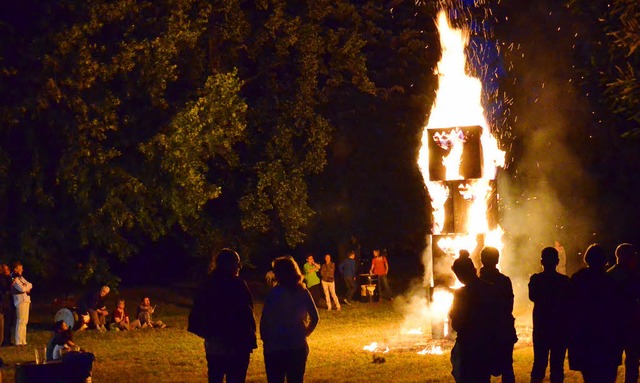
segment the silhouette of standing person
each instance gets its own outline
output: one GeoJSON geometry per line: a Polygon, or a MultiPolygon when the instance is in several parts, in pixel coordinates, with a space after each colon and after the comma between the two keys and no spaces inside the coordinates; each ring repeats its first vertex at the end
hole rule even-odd
{"type": "Polygon", "coordinates": [[[621,306],[614,281],[605,271],[607,259],[604,250],[598,244],[591,244],[584,254],[584,261],[589,266],[578,271],[570,279],[569,300],[570,314],[569,365],[571,370],[581,371],[585,383],[612,383],[616,381],[617,371],[617,366],[621,364],[622,334],[619,325],[622,318],[621,311],[621,306]]]}
{"type": "Polygon", "coordinates": [[[628,243],[622,243],[615,250],[616,264],[610,268],[607,272],[614,281],[618,289],[618,293],[622,301],[624,319],[620,324],[624,333],[623,337],[624,341],[623,345],[623,349],[625,356],[625,383],[637,383],[639,374],[640,348],[640,276],[638,268],[638,256],[633,245],[628,243]]]}
{"type": "Polygon", "coordinates": [[[208,278],[197,294],[189,318],[189,331],[205,339],[205,349],[208,368],[208,382],[221,383],[226,375],[226,383],[245,383],[251,352],[257,347],[256,334],[256,326],[253,314],[253,301],[249,290],[245,282],[239,277],[240,265],[240,257],[236,251],[229,249],[222,249],[212,260],[212,270],[208,278]]]}
{"type": "Polygon", "coordinates": [[[529,282],[529,299],[534,303],[533,314],[533,337],[534,359],[531,374],[531,383],[543,383],[547,366],[550,357],[550,383],[562,383],[564,379],[564,362],[567,349],[566,322],[566,309],[569,285],[569,278],[555,270],[559,262],[558,249],[551,247],[547,247],[542,250],[541,257],[541,263],[543,267],[543,272],[532,275],[529,282]]]}
{"type": "Polygon", "coordinates": [[[343,301],[345,304],[350,305],[350,301],[354,299],[357,291],[356,278],[356,272],[355,251],[351,250],[348,253],[347,257],[339,266],[339,270],[344,280],[347,292],[343,301]]]}
{"type": "Polygon", "coordinates": [[[499,250],[493,247],[486,247],[481,250],[480,256],[482,265],[479,276],[483,280],[493,284],[496,290],[498,301],[498,315],[496,323],[498,327],[496,351],[498,356],[496,369],[491,373],[495,376],[502,375],[502,383],[515,383],[515,378],[513,367],[513,349],[514,345],[517,341],[517,337],[515,327],[515,319],[512,314],[514,302],[514,297],[512,285],[510,278],[503,274],[496,268],[499,261],[499,250]]]}
{"type": "Polygon", "coordinates": [[[452,306],[449,314],[451,326],[457,333],[455,344],[451,352],[452,374],[457,383],[488,383],[491,379],[491,372],[496,360],[495,349],[496,318],[498,313],[496,304],[497,300],[495,289],[491,284],[478,278],[473,262],[469,257],[460,257],[454,261],[452,269],[457,278],[464,286],[455,291],[452,306]]]}
{"type": "Polygon", "coordinates": [[[264,344],[264,358],[268,383],[284,383],[285,379],[290,383],[303,382],[309,349],[307,341],[307,337],[315,330],[319,320],[318,311],[309,291],[302,283],[302,276],[298,266],[291,256],[284,256],[276,259],[273,264],[273,270],[278,284],[270,290],[265,300],[260,323],[260,334],[264,344]]]}

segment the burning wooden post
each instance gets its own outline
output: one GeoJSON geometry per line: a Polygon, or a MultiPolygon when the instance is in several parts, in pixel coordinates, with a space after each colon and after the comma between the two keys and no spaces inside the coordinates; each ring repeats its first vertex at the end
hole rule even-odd
{"type": "Polygon", "coordinates": [[[464,52],[469,37],[465,31],[453,29],[449,26],[445,12],[441,12],[438,19],[438,27],[442,49],[442,57],[438,65],[439,89],[422,138],[422,146],[418,161],[431,200],[432,224],[424,256],[425,276],[432,319],[432,334],[434,338],[446,337],[448,333],[448,313],[452,300],[452,290],[460,286],[450,267],[461,249],[469,251],[472,259],[477,259],[480,251],[485,244],[502,250],[501,236],[502,232],[498,224],[497,193],[495,177],[497,168],[504,165],[504,152],[498,149],[497,141],[491,134],[481,102],[482,85],[479,79],[467,75],[465,71],[466,59],[464,52]]]}
{"type": "Polygon", "coordinates": [[[450,306],[450,299],[439,295],[446,294],[458,284],[451,268],[452,263],[458,256],[460,250],[466,250],[470,252],[472,259],[477,259],[480,251],[484,245],[486,233],[497,228],[498,221],[496,184],[495,180],[486,180],[483,176],[483,150],[481,141],[482,127],[478,126],[427,129],[429,152],[429,191],[436,190],[439,195],[431,201],[434,214],[429,239],[431,254],[432,276],[429,300],[433,307],[432,335],[436,340],[448,336],[447,313],[437,306],[437,302],[443,300],[450,306]]]}

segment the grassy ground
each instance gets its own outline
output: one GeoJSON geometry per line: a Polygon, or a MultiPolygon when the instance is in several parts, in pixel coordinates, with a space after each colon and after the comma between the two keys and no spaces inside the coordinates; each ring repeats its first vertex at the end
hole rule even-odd
{"type": "MultiPolygon", "coordinates": [[[[356,303],[339,311],[321,310],[320,324],[309,340],[311,350],[307,366],[306,382],[451,382],[449,355],[452,342],[437,343],[423,335],[404,335],[400,332],[407,307],[398,300],[392,302],[370,303],[356,303]],[[389,353],[376,353],[375,357],[384,359],[384,363],[373,363],[374,354],[363,350],[363,346],[375,341],[390,346],[389,353]],[[418,351],[435,345],[441,345],[445,352],[440,355],[419,355],[418,351]]],[[[100,333],[89,331],[77,333],[75,340],[82,347],[95,353],[97,357],[93,370],[94,382],[206,382],[206,363],[204,357],[203,341],[185,330],[190,301],[188,291],[173,290],[145,289],[123,291],[124,296],[138,297],[144,293],[150,295],[153,304],[159,304],[155,316],[171,326],[163,330],[148,329],[125,332],[100,333]]],[[[57,308],[46,305],[35,305],[32,310],[32,318],[28,335],[29,346],[22,348],[11,347],[0,349],[0,354],[7,366],[2,370],[3,382],[14,382],[13,366],[17,363],[34,360],[34,348],[44,346],[51,334],[47,327],[57,308]]],[[[526,314],[518,330],[523,333],[514,353],[514,367],[518,382],[527,382],[532,362],[532,348],[527,333],[526,314]]],[[[249,382],[265,382],[262,348],[258,348],[252,356],[248,376],[249,382]]],[[[566,382],[581,382],[580,376],[566,368],[566,382]]],[[[132,314],[137,299],[129,299],[127,310],[132,314]]],[[[258,322],[262,306],[257,303],[255,313],[258,322]]],[[[498,382],[499,378],[493,378],[492,382],[498,382]]]]}

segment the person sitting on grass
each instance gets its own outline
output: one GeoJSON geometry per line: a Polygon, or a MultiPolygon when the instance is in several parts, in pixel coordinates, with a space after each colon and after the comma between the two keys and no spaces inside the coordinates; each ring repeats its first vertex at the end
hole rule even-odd
{"type": "Polygon", "coordinates": [[[61,360],[64,366],[64,373],[65,381],[86,381],[91,375],[92,366],[95,356],[93,353],[82,351],[79,346],[73,342],[73,332],[64,320],[58,320],[54,326],[54,334],[47,345],[46,361],[50,361],[61,360]]]}
{"type": "Polygon", "coordinates": [[[109,328],[118,331],[127,331],[135,329],[141,327],[140,321],[137,319],[132,322],[130,322],[129,316],[125,312],[125,299],[117,299],[117,305],[112,314],[112,322],[109,328]]]}
{"type": "Polygon", "coordinates": [[[73,341],[73,333],[72,331],[64,320],[61,320],[55,323],[54,334],[47,348],[47,352],[51,351],[51,359],[47,354],[47,360],[58,360],[62,358],[62,355],[69,351],[79,351],[80,349],[73,341]]]}
{"type": "MultiPolygon", "coordinates": [[[[86,313],[89,315],[91,325],[97,330],[102,332],[106,331],[106,316],[109,314],[104,303],[104,299],[111,289],[107,286],[102,286],[100,290],[88,293],[80,303],[78,312],[82,315],[86,313]]],[[[84,329],[82,326],[80,330],[84,329]]]]}
{"type": "Polygon", "coordinates": [[[137,313],[138,319],[142,328],[150,327],[151,328],[159,328],[163,329],[167,327],[162,321],[153,321],[152,316],[155,310],[156,306],[151,306],[149,297],[144,297],[138,307],[137,313]]]}

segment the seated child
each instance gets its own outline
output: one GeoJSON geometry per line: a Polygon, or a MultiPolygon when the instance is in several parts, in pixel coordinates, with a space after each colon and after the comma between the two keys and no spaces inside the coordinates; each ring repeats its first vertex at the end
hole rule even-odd
{"type": "Polygon", "coordinates": [[[161,321],[153,321],[152,316],[155,310],[155,306],[152,308],[149,297],[144,297],[138,307],[137,314],[138,312],[138,319],[140,323],[142,328],[149,327],[166,328],[167,326],[161,321]]]}
{"type": "Polygon", "coordinates": [[[79,347],[72,341],[73,336],[73,332],[68,326],[65,321],[61,320],[55,323],[54,334],[50,342],[51,342],[52,350],[51,359],[56,360],[61,359],[63,354],[69,351],[79,351],[79,347]]]}
{"type": "Polygon", "coordinates": [[[79,347],[73,341],[73,332],[68,326],[65,321],[61,320],[55,323],[54,334],[47,346],[47,353],[46,357],[48,361],[53,360],[61,360],[64,366],[65,376],[72,381],[84,380],[91,376],[92,365],[95,358],[94,354],[87,352],[81,351],[79,347]]]}
{"type": "Polygon", "coordinates": [[[112,314],[112,322],[109,328],[119,331],[126,331],[134,329],[140,327],[140,321],[136,319],[137,320],[130,322],[129,317],[125,312],[125,299],[118,299],[116,307],[112,314]]]}

